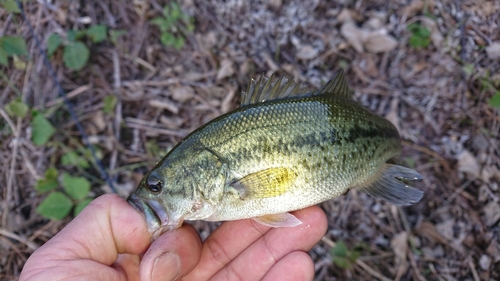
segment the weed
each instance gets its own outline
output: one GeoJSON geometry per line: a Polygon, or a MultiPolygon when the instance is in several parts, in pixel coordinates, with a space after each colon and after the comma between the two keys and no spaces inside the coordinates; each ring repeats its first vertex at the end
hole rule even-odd
{"type": "Polygon", "coordinates": [[[431,32],[424,26],[418,23],[413,23],[409,25],[408,25],[407,29],[412,33],[412,35],[409,40],[409,45],[414,48],[425,48],[429,46],[430,42],[430,36],[431,32]]]}
{"type": "MultiPolygon", "coordinates": [[[[71,30],[66,33],[66,37],[65,39],[56,33],[50,35],[47,40],[47,54],[52,57],[56,51],[61,47],[63,48],[63,61],[65,66],[73,70],[80,70],[86,65],[90,56],[90,52],[89,48],[86,44],[84,39],[89,39],[90,43],[95,44],[100,43],[107,39],[108,35],[107,36],[108,30],[106,25],[95,25],[83,30],[71,30]]],[[[115,43],[119,37],[126,33],[126,31],[120,30],[111,30],[110,35],[111,41],[115,43]]]]}
{"type": "Polygon", "coordinates": [[[183,32],[184,28],[188,32],[194,31],[193,18],[183,12],[178,4],[173,1],[171,4],[164,7],[163,12],[163,17],[159,17],[155,18],[150,21],[151,23],[156,25],[160,28],[161,34],[160,40],[162,44],[168,47],[173,47],[177,49],[181,49],[185,45],[185,41],[183,32]]]}
{"type": "Polygon", "coordinates": [[[338,241],[335,245],[335,246],[331,248],[331,254],[333,258],[333,263],[337,266],[343,269],[350,269],[355,263],[357,258],[359,257],[360,253],[356,251],[348,250],[347,246],[346,245],[343,241],[338,241]]]}

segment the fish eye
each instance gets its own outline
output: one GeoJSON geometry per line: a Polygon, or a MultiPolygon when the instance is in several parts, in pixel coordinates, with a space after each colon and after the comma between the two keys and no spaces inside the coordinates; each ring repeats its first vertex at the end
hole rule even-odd
{"type": "Polygon", "coordinates": [[[162,189],[163,185],[161,180],[155,177],[150,177],[149,179],[148,177],[147,183],[146,185],[148,190],[154,193],[159,193],[162,189]]]}

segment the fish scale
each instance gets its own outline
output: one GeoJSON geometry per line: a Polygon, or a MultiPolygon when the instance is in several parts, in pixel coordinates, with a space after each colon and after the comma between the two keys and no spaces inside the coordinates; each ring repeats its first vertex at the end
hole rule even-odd
{"type": "Polygon", "coordinates": [[[308,87],[296,84],[283,78],[263,78],[251,84],[247,93],[243,93],[243,106],[207,123],[189,135],[177,145],[144,177],[135,193],[129,198],[129,202],[145,215],[150,231],[156,235],[166,230],[173,229],[180,226],[184,220],[206,220],[213,221],[252,218],[261,223],[275,227],[296,226],[300,221],[288,212],[301,209],[340,196],[353,187],[379,198],[401,206],[417,202],[422,197],[422,193],[399,179],[417,180],[422,178],[417,172],[401,166],[386,164],[387,160],[397,155],[401,149],[399,134],[394,126],[387,120],[370,112],[355,102],[349,93],[343,72],[340,72],[319,91],[302,92],[308,87]]]}

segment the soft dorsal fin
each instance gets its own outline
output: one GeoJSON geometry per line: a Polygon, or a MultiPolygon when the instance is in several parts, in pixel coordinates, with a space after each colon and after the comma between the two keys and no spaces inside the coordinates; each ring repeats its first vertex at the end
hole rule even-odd
{"type": "Polygon", "coordinates": [[[346,98],[348,99],[352,99],[352,95],[349,92],[348,84],[347,83],[344,72],[341,68],[334,74],[334,78],[331,80],[320,89],[313,94],[314,95],[323,95],[323,94],[346,98]]]}
{"type": "Polygon", "coordinates": [[[292,80],[294,79],[287,79],[286,77],[282,76],[278,78],[273,74],[269,79],[263,75],[257,80],[251,80],[246,92],[242,90],[241,102],[241,106],[251,104],[288,97],[310,96],[314,89],[304,83],[297,83],[292,80]]]}

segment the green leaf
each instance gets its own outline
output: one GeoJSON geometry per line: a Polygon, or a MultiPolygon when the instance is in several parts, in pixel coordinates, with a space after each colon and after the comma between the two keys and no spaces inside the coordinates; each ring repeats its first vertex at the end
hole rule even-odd
{"type": "Polygon", "coordinates": [[[62,184],[64,188],[64,189],[70,197],[76,200],[80,200],[86,197],[90,190],[90,183],[86,178],[82,177],[73,177],[68,174],[69,173],[64,173],[62,177],[62,184]]]}
{"type": "Polygon", "coordinates": [[[168,24],[168,22],[164,19],[160,17],[158,17],[153,19],[149,22],[151,23],[158,26],[160,29],[160,30],[162,33],[167,31],[170,27],[168,24]]]}
{"type": "Polygon", "coordinates": [[[62,156],[61,160],[61,164],[64,165],[74,165],[83,169],[90,167],[90,165],[88,161],[83,157],[76,152],[74,151],[69,151],[62,156]]]}
{"type": "Polygon", "coordinates": [[[83,68],[86,64],[89,58],[90,50],[81,42],[76,42],[69,44],[64,47],[63,55],[63,59],[65,66],[73,70],[79,70],[83,68]]]}
{"type": "Polygon", "coordinates": [[[73,202],[66,196],[60,192],[54,192],[49,194],[35,210],[42,216],[46,218],[60,220],[64,218],[68,215],[71,210],[73,206],[73,202]]]}
{"type": "Polygon", "coordinates": [[[338,241],[334,247],[332,247],[331,252],[331,256],[332,254],[334,264],[341,268],[346,269],[350,269],[354,264],[356,260],[359,256],[359,253],[354,251],[349,251],[343,241],[338,241]]]}
{"type": "Polygon", "coordinates": [[[119,38],[124,35],[128,33],[127,32],[126,30],[110,30],[110,39],[112,43],[116,44],[119,38]]]}
{"type": "Polygon", "coordinates": [[[117,97],[113,95],[109,95],[104,98],[104,103],[103,110],[105,113],[110,115],[114,113],[114,110],[116,105],[118,101],[117,97]]]}
{"type": "Polygon", "coordinates": [[[1,45],[0,47],[0,65],[7,65],[8,63],[8,56],[6,52],[1,48],[1,45]]]}
{"type": "Polygon", "coordinates": [[[16,100],[13,100],[5,106],[5,109],[7,113],[11,116],[15,116],[23,118],[25,117],[29,109],[27,105],[18,99],[14,99],[16,100]]]}
{"type": "Polygon", "coordinates": [[[499,91],[489,100],[488,104],[493,107],[498,108],[500,108],[500,91],[499,91]]]}
{"type": "Polygon", "coordinates": [[[90,204],[93,200],[92,198],[86,198],[75,206],[74,213],[75,218],[86,206],[90,204]]]}
{"type": "Polygon", "coordinates": [[[52,33],[49,37],[47,43],[47,52],[49,56],[52,56],[53,54],[58,48],[62,43],[62,39],[58,34],[54,33],[52,33]]]}
{"type": "Polygon", "coordinates": [[[107,36],[107,26],[103,25],[95,25],[93,26],[92,26],[86,30],[86,34],[90,37],[93,43],[99,43],[105,40],[107,36]]]}
{"type": "Polygon", "coordinates": [[[15,0],[5,0],[3,3],[3,7],[9,12],[14,13],[20,13],[20,10],[15,0]]]}
{"type": "Polygon", "coordinates": [[[45,171],[45,175],[43,179],[38,180],[36,185],[35,186],[35,190],[42,193],[53,190],[59,186],[58,180],[57,179],[58,175],[58,171],[53,166],[45,171]]]}
{"type": "Polygon", "coordinates": [[[7,54],[12,56],[15,55],[21,56],[22,55],[27,55],[27,52],[25,40],[22,37],[18,36],[4,36],[0,38],[0,48],[2,48],[7,54]]]}
{"type": "Polygon", "coordinates": [[[32,131],[32,141],[33,141],[35,145],[45,145],[55,132],[55,129],[49,121],[41,114],[36,114],[31,123],[32,131]]]}
{"type": "Polygon", "coordinates": [[[77,31],[75,30],[72,30],[68,31],[66,36],[68,41],[73,42],[77,41],[76,40],[77,35],[77,31]]]}
{"type": "Polygon", "coordinates": [[[334,245],[336,246],[332,247],[331,252],[332,256],[344,257],[347,255],[347,251],[348,251],[346,246],[344,242],[343,241],[339,241],[334,245]]]}

